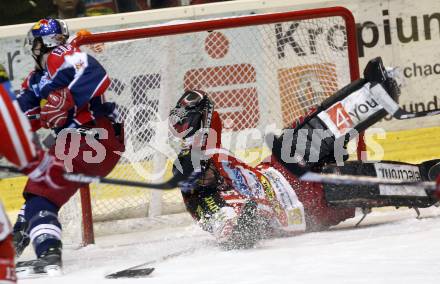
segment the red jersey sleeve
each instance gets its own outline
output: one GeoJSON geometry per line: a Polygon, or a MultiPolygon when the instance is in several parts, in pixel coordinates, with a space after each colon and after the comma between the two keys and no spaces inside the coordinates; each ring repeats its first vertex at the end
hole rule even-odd
{"type": "Polygon", "coordinates": [[[15,165],[19,167],[25,167],[36,155],[35,147],[32,141],[32,132],[29,122],[22,112],[15,98],[15,96],[12,92],[9,82],[0,84],[0,133],[2,140],[0,144],[0,155],[6,158],[15,165]]]}

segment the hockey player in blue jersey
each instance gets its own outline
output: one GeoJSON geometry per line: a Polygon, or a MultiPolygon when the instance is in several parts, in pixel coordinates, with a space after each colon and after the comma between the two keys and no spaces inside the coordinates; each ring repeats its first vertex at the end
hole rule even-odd
{"type": "MultiPolygon", "coordinates": [[[[67,182],[64,178],[63,174],[65,170],[63,164],[58,162],[55,157],[40,148],[37,142],[38,138],[32,133],[30,124],[21,110],[15,96],[5,70],[0,63],[0,136],[2,140],[0,144],[0,157],[5,158],[21,172],[33,180],[49,186],[61,186],[67,182]]],[[[15,251],[13,243],[12,228],[0,202],[0,283],[16,283],[15,270],[15,251]]]]}
{"type": "Polygon", "coordinates": [[[105,70],[97,60],[73,45],[67,44],[69,34],[67,26],[62,20],[42,19],[34,25],[28,35],[27,42],[31,46],[32,55],[36,62],[36,67],[24,82],[22,86],[22,91],[19,98],[21,106],[28,115],[40,112],[41,116],[40,122],[42,127],[49,128],[75,127],[86,124],[100,117],[113,117],[115,113],[115,103],[105,102],[104,93],[110,84],[110,80],[105,70]],[[65,114],[64,108],[57,112],[53,109],[48,110],[48,107],[41,109],[40,104],[41,100],[50,100],[50,93],[63,91],[69,93],[66,97],[68,105],[64,106],[69,109],[67,120],[57,120],[60,114],[65,114]]]}
{"type": "MultiPolygon", "coordinates": [[[[67,26],[63,21],[54,19],[42,19],[35,24],[28,33],[27,42],[31,47],[32,55],[37,65],[23,83],[18,99],[20,106],[25,114],[33,117],[32,126],[34,131],[41,127],[51,129],[60,137],[63,130],[68,129],[73,133],[65,139],[56,139],[56,143],[48,148],[51,154],[76,152],[75,157],[69,157],[71,163],[64,163],[68,171],[90,175],[105,176],[115,167],[124,149],[123,124],[118,121],[115,103],[107,102],[104,93],[111,83],[106,71],[96,59],[67,42],[69,34],[67,26]],[[93,156],[102,155],[102,160],[98,163],[85,160],[84,152],[90,152],[93,156]],[[95,139],[103,146],[101,152],[93,145],[89,145],[90,138],[95,139]],[[72,135],[78,135],[79,140],[74,139],[72,135]]],[[[17,264],[17,272],[22,267],[39,265],[57,265],[61,268],[61,225],[58,220],[58,211],[78,189],[79,185],[75,183],[66,183],[61,187],[49,187],[37,181],[29,180],[24,189],[25,203],[14,227],[14,244],[19,255],[31,241],[37,256],[37,261],[17,264]]],[[[56,157],[62,162],[63,157],[56,157]]]]}

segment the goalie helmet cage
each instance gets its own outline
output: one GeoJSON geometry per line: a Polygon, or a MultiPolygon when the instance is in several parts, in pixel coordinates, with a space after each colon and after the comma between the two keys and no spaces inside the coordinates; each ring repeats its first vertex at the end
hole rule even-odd
{"type": "MultiPolygon", "coordinates": [[[[223,121],[225,134],[222,138],[224,146],[236,154],[247,157],[262,145],[249,138],[255,136],[255,131],[265,132],[270,124],[278,128],[286,127],[309,109],[348,83],[359,78],[359,72],[354,19],[350,11],[342,7],[330,7],[318,9],[262,14],[216,19],[174,22],[142,28],[100,33],[76,38],[73,43],[96,58],[106,68],[112,81],[107,93],[119,105],[118,109],[125,122],[126,152],[111,176],[123,179],[142,180],[159,176],[169,177],[170,148],[167,143],[167,125],[162,122],[185,89],[203,89],[213,99],[223,121]]],[[[162,192],[102,185],[91,185],[90,193],[87,188],[81,189],[84,230],[84,245],[93,242],[93,222],[175,213],[184,210],[178,190],[162,192]]],[[[358,155],[365,147],[362,137],[358,144],[358,155]]]]}

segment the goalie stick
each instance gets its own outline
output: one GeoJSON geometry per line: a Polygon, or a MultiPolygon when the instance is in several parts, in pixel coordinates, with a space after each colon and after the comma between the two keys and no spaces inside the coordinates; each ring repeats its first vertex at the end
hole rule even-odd
{"type": "MultiPolygon", "coordinates": [[[[97,183],[117,185],[126,186],[146,188],[153,189],[163,190],[172,189],[176,188],[180,182],[186,180],[187,176],[183,174],[175,175],[167,181],[160,183],[151,183],[118,179],[102,177],[98,176],[90,176],[82,174],[66,173],[64,175],[65,179],[73,182],[84,183],[97,183]]],[[[9,166],[0,166],[0,171],[18,174],[23,174],[17,168],[9,166]]]]}
{"type": "Polygon", "coordinates": [[[425,111],[419,112],[413,112],[415,113],[408,112],[401,108],[389,95],[384,88],[380,84],[376,84],[376,85],[370,88],[370,92],[375,100],[390,114],[395,118],[399,120],[403,120],[422,117],[433,116],[440,114],[440,110],[425,111]]]}

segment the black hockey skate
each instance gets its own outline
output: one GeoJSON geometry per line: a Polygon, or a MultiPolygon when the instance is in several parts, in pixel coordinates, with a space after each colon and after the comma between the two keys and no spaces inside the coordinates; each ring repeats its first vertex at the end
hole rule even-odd
{"type": "Polygon", "coordinates": [[[40,257],[35,260],[17,262],[16,267],[16,274],[19,279],[32,278],[42,277],[47,276],[58,276],[62,275],[61,245],[54,247],[50,248],[45,252],[40,255],[40,257]]]}

